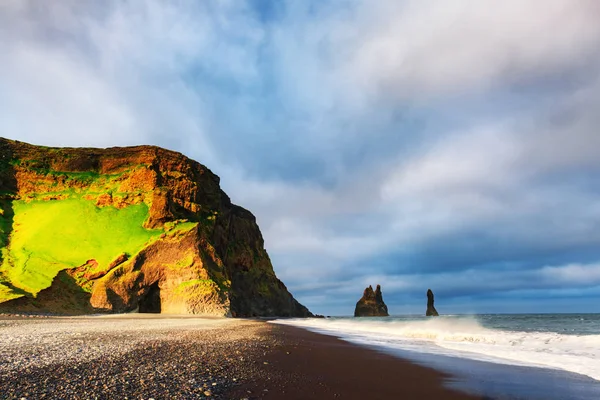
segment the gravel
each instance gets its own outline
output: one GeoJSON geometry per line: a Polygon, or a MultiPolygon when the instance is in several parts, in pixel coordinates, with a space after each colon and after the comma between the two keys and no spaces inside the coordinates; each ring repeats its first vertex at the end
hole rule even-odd
{"type": "Polygon", "coordinates": [[[275,344],[276,339],[267,333],[271,325],[255,321],[227,319],[138,315],[122,316],[61,317],[28,317],[0,316],[0,399],[40,399],[45,398],[84,399],[174,399],[227,398],[227,392],[238,385],[257,379],[264,373],[264,357],[275,344]]]}

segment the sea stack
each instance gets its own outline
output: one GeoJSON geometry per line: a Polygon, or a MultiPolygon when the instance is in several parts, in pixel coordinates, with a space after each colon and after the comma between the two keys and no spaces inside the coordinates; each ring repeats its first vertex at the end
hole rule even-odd
{"type": "Polygon", "coordinates": [[[437,311],[434,306],[434,295],[430,288],[429,290],[428,288],[427,295],[427,300],[428,298],[427,305],[426,316],[439,316],[438,312],[437,311]]]}
{"type": "Polygon", "coordinates": [[[356,317],[366,317],[389,316],[387,307],[383,300],[380,285],[377,285],[375,292],[371,286],[367,287],[364,291],[361,299],[357,302],[354,315],[356,317]]]}

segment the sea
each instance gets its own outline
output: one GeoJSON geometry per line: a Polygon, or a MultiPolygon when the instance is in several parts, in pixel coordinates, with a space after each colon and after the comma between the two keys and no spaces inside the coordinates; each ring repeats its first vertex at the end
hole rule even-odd
{"type": "Polygon", "coordinates": [[[271,322],[304,328],[314,332],[335,336],[347,341],[406,359],[445,372],[451,377],[446,382],[447,386],[491,399],[531,399],[535,400],[600,399],[600,314],[480,314],[476,315],[446,315],[438,317],[426,317],[410,315],[378,318],[331,317],[322,319],[292,319],[276,320],[271,322]]]}

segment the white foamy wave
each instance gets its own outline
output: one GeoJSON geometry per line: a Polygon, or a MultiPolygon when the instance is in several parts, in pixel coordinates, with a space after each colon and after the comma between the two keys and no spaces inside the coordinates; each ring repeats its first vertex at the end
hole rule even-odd
{"type": "Polygon", "coordinates": [[[564,370],[581,374],[600,381],[600,335],[567,335],[549,332],[531,332],[509,331],[484,328],[475,318],[453,317],[440,317],[423,320],[410,321],[393,319],[386,321],[375,319],[313,319],[283,320],[273,321],[276,323],[297,326],[318,332],[337,336],[343,339],[361,344],[382,346],[392,349],[398,349],[460,357],[506,364],[538,366],[564,370]]]}

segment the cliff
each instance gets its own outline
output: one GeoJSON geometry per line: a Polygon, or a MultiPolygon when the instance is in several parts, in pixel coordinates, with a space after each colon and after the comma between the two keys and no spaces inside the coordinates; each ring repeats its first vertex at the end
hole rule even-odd
{"type": "Polygon", "coordinates": [[[295,300],[275,274],[254,216],[248,210],[233,204],[219,186],[219,178],[204,166],[179,153],[152,146],[101,149],[83,148],[48,148],[0,138],[0,311],[31,311],[73,314],[93,312],[125,312],[132,311],[216,315],[230,315],[236,317],[265,316],[311,316],[310,312],[295,300]]]}
{"type": "Polygon", "coordinates": [[[356,304],[354,316],[357,317],[384,316],[389,316],[387,307],[383,300],[380,284],[379,286],[378,284],[374,292],[372,286],[367,287],[364,291],[361,299],[356,304]]]}
{"type": "Polygon", "coordinates": [[[427,305],[426,316],[439,316],[438,312],[437,311],[434,306],[434,295],[430,288],[429,290],[428,288],[427,295],[427,305]]]}

